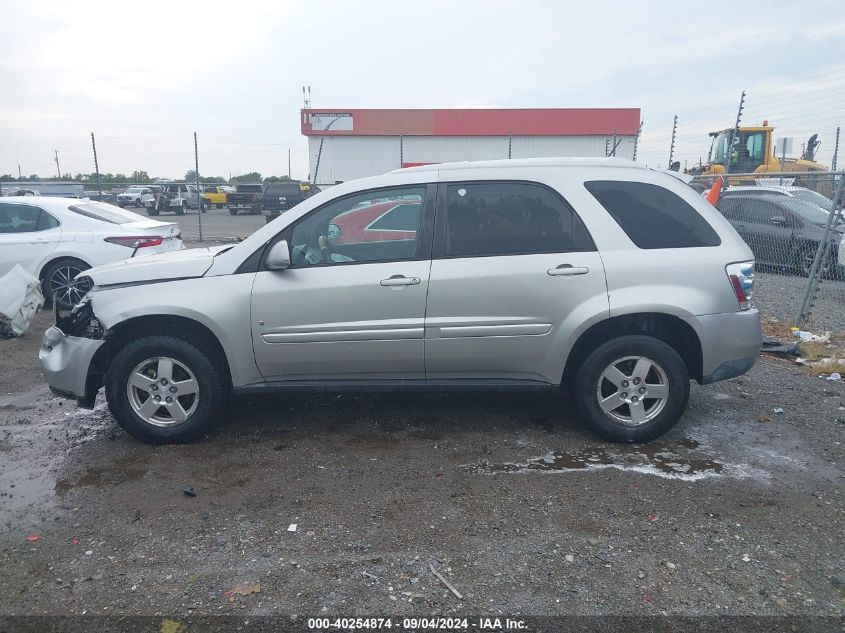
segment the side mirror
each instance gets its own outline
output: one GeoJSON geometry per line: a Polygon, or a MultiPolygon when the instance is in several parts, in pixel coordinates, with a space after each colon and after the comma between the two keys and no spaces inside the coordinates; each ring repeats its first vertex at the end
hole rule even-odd
{"type": "Polygon", "coordinates": [[[273,270],[283,270],[291,266],[290,249],[287,240],[280,240],[271,247],[265,259],[265,264],[268,269],[273,270]]]}
{"type": "Polygon", "coordinates": [[[785,226],[787,223],[787,219],[783,216],[775,216],[770,218],[771,223],[777,225],[781,226],[785,226]]]}
{"type": "Polygon", "coordinates": [[[333,223],[328,225],[327,239],[334,241],[340,238],[342,234],[342,232],[339,226],[333,223]]]}

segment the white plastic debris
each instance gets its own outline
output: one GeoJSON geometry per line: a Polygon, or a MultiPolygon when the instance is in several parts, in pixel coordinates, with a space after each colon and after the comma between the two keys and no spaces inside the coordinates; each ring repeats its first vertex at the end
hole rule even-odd
{"type": "Polygon", "coordinates": [[[830,374],[827,378],[828,381],[841,381],[842,377],[840,373],[836,372],[830,374]]]}
{"type": "Polygon", "coordinates": [[[773,409],[773,412],[778,415],[782,415],[784,413],[784,409],[781,407],[777,407],[773,409]]]}
{"type": "Polygon", "coordinates": [[[830,337],[830,332],[826,332],[822,335],[818,335],[811,332],[800,330],[796,330],[795,335],[803,342],[825,342],[829,341],[830,337]]]}
{"type": "Polygon", "coordinates": [[[0,330],[9,330],[15,336],[20,336],[26,332],[34,315],[45,304],[39,281],[25,270],[20,264],[16,264],[10,271],[0,278],[0,330]]]}
{"type": "Polygon", "coordinates": [[[296,532],[297,528],[297,524],[295,523],[291,523],[293,524],[290,524],[287,530],[289,532],[296,532]]]}

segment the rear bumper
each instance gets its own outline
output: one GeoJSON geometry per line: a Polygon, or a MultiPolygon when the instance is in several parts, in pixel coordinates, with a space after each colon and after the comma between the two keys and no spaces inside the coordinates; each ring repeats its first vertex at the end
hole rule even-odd
{"type": "Polygon", "coordinates": [[[755,309],[730,313],[704,315],[696,317],[699,325],[698,331],[702,350],[702,375],[701,384],[708,384],[741,375],[749,371],[756,361],[762,347],[763,337],[759,312],[755,309]]]}
{"type": "Polygon", "coordinates": [[[71,336],[67,336],[55,326],[51,326],[45,333],[39,355],[39,360],[47,383],[53,391],[70,398],[85,399],[89,395],[86,391],[88,372],[95,354],[106,341],[71,336]]]}

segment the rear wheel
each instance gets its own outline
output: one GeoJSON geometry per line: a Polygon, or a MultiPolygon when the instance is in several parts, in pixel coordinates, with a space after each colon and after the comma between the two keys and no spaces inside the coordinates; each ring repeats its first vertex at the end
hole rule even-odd
{"type": "Polygon", "coordinates": [[[646,442],[662,435],[674,426],[682,416],[687,404],[689,395],[689,377],[686,364],[674,349],[662,341],[651,337],[635,335],[614,339],[600,346],[589,355],[578,370],[573,395],[578,409],[594,431],[606,439],[616,442],[646,442]]]}
{"type": "Polygon", "coordinates": [[[59,306],[63,308],[69,308],[78,304],[91,288],[90,278],[84,278],[74,279],[78,274],[90,267],[78,259],[65,258],[52,263],[44,270],[42,287],[47,301],[51,303],[54,295],[59,306]]]}
{"type": "Polygon", "coordinates": [[[136,339],[121,349],[110,365],[106,378],[106,395],[109,408],[121,426],[134,437],[150,443],[175,443],[193,440],[210,429],[219,413],[224,408],[228,389],[222,369],[213,362],[213,354],[200,343],[177,336],[153,335],[136,339]]]}
{"type": "MultiPolygon", "coordinates": [[[[812,266],[817,252],[817,247],[806,247],[800,251],[798,257],[797,266],[804,276],[809,276],[812,270],[812,266]]],[[[822,271],[822,275],[829,276],[834,269],[835,263],[835,258],[829,255],[827,261],[821,264],[822,271]]]]}

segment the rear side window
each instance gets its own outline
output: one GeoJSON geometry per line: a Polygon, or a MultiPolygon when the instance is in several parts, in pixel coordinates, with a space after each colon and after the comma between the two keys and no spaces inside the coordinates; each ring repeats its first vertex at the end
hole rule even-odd
{"type": "Polygon", "coordinates": [[[676,194],[662,187],[648,183],[615,181],[592,181],[584,183],[587,189],[609,213],[636,246],[643,249],[681,248],[718,246],[721,242],[720,237],[695,209],[676,194]]]}
{"type": "Polygon", "coordinates": [[[142,216],[107,203],[92,201],[69,206],[69,210],[80,215],[90,218],[114,224],[122,224],[140,221],[144,219],[142,216]]]}
{"type": "Polygon", "coordinates": [[[397,205],[379,217],[369,225],[367,226],[367,230],[416,231],[420,223],[420,219],[422,211],[422,206],[420,203],[410,204],[405,203],[397,205]]]}
{"type": "Polygon", "coordinates": [[[497,182],[475,183],[447,184],[444,226],[437,231],[440,244],[436,246],[436,254],[447,257],[465,257],[582,251],[593,251],[595,247],[580,219],[564,200],[544,186],[530,183],[497,182]]]}

